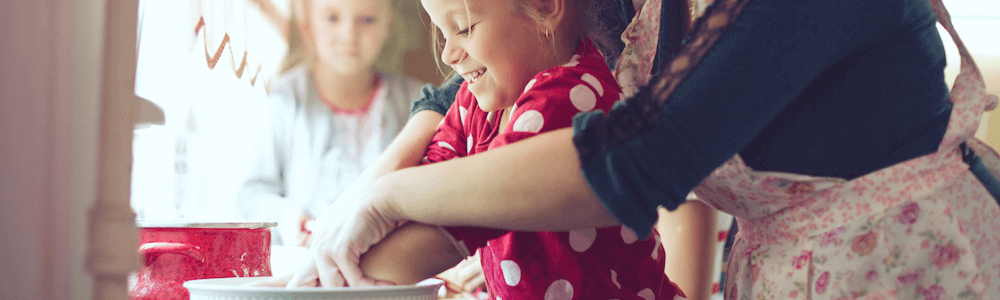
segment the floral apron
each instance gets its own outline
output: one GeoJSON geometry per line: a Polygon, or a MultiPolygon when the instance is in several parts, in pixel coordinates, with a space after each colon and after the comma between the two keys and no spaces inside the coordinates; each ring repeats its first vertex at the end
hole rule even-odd
{"type": "Polygon", "coordinates": [[[957,45],[961,55],[961,70],[951,91],[952,110],[946,132],[937,152],[900,163],[852,180],[753,170],[737,155],[713,172],[695,191],[699,198],[717,209],[734,215],[740,228],[727,265],[724,293],[727,299],[974,299],[1000,296],[1000,207],[987,188],[991,174],[1000,174],[1000,156],[986,145],[973,137],[983,112],[997,107],[997,96],[986,94],[980,73],[951,24],[949,15],[940,0],[931,0],[934,11],[957,45]]]}

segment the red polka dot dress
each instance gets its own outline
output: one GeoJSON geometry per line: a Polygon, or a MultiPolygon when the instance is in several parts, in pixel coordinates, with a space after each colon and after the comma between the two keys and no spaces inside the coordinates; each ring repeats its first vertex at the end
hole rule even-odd
{"type": "MultiPolygon", "coordinates": [[[[525,232],[463,227],[446,227],[459,249],[469,255],[479,248],[490,299],[533,299],[556,300],[585,299],[674,299],[683,295],[664,275],[664,253],[656,233],[642,241],[631,231],[620,226],[560,232],[525,232]]],[[[480,109],[475,98],[464,83],[428,149],[424,163],[432,163],[488,151],[548,131],[569,127],[576,113],[598,110],[608,111],[613,103],[623,97],[621,91],[598,50],[587,40],[583,40],[568,64],[544,70],[529,81],[507,117],[501,111],[485,112],[480,109]],[[501,134],[499,118],[510,118],[507,128],[501,134]]]]}

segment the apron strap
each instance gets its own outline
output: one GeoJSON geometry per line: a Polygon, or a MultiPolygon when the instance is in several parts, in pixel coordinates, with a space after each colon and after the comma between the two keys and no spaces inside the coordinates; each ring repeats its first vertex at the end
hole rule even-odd
{"type": "Polygon", "coordinates": [[[929,0],[933,10],[942,26],[947,30],[958,50],[961,58],[960,71],[953,84],[950,97],[953,107],[948,126],[948,130],[942,140],[938,148],[939,151],[951,151],[958,148],[960,144],[973,137],[975,132],[978,128],[981,120],[982,112],[995,109],[1000,101],[995,95],[987,95],[982,76],[971,55],[953,25],[949,13],[941,0],[929,0]]]}
{"type": "Polygon", "coordinates": [[[939,23],[944,27],[951,37],[959,52],[961,59],[961,66],[969,65],[974,71],[981,82],[981,75],[970,53],[964,44],[957,32],[954,28],[948,11],[941,0],[930,0],[934,13],[937,15],[939,23]]]}
{"type": "MultiPolygon", "coordinates": [[[[981,116],[981,111],[994,109],[998,102],[996,96],[985,94],[985,85],[979,70],[953,25],[949,13],[941,0],[929,0],[938,20],[947,31],[958,49],[961,59],[960,73],[956,79],[951,98],[954,106],[964,106],[975,105],[979,103],[960,103],[972,100],[985,102],[983,106],[974,111],[976,117],[981,116]]],[[[941,149],[947,149],[961,138],[962,142],[957,146],[961,152],[963,161],[970,166],[970,171],[1000,205],[1000,180],[984,164],[982,158],[973,151],[965,140],[971,137],[959,135],[950,135],[942,140],[941,149]]],[[[978,125],[978,117],[973,122],[978,125]]]]}

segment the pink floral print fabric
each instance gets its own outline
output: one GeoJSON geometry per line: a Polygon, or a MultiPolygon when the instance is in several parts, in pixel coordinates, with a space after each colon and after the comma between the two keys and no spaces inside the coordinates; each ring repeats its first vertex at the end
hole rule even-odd
{"type": "Polygon", "coordinates": [[[995,174],[1000,174],[1000,156],[973,136],[983,112],[997,107],[997,96],[986,94],[981,75],[950,23],[947,12],[939,0],[931,0],[939,19],[952,35],[962,54],[961,70],[951,92],[953,107],[947,131],[937,152],[892,166],[853,180],[751,170],[738,155],[713,172],[695,191],[699,198],[715,208],[735,216],[740,228],[727,265],[724,291],[726,299],[980,299],[1000,296],[1000,207],[963,161],[958,146],[964,142],[981,157],[985,166],[995,174]]]}
{"type": "Polygon", "coordinates": [[[652,70],[658,43],[660,23],[661,0],[647,0],[620,37],[626,46],[616,62],[614,75],[626,97],[635,94],[639,87],[647,84],[652,75],[652,70]]]}

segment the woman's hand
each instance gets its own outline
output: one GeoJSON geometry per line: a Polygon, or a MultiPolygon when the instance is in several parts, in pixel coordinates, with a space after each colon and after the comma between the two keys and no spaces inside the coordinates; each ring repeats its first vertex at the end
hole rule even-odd
{"type": "Polygon", "coordinates": [[[304,264],[295,272],[288,283],[287,287],[310,286],[317,286],[317,281],[322,287],[361,286],[387,285],[387,282],[378,282],[365,276],[359,267],[360,257],[373,245],[380,241],[396,228],[398,221],[388,217],[386,205],[379,201],[378,194],[369,192],[377,189],[358,190],[346,192],[313,223],[313,242],[310,247],[310,253],[304,264]]]}

